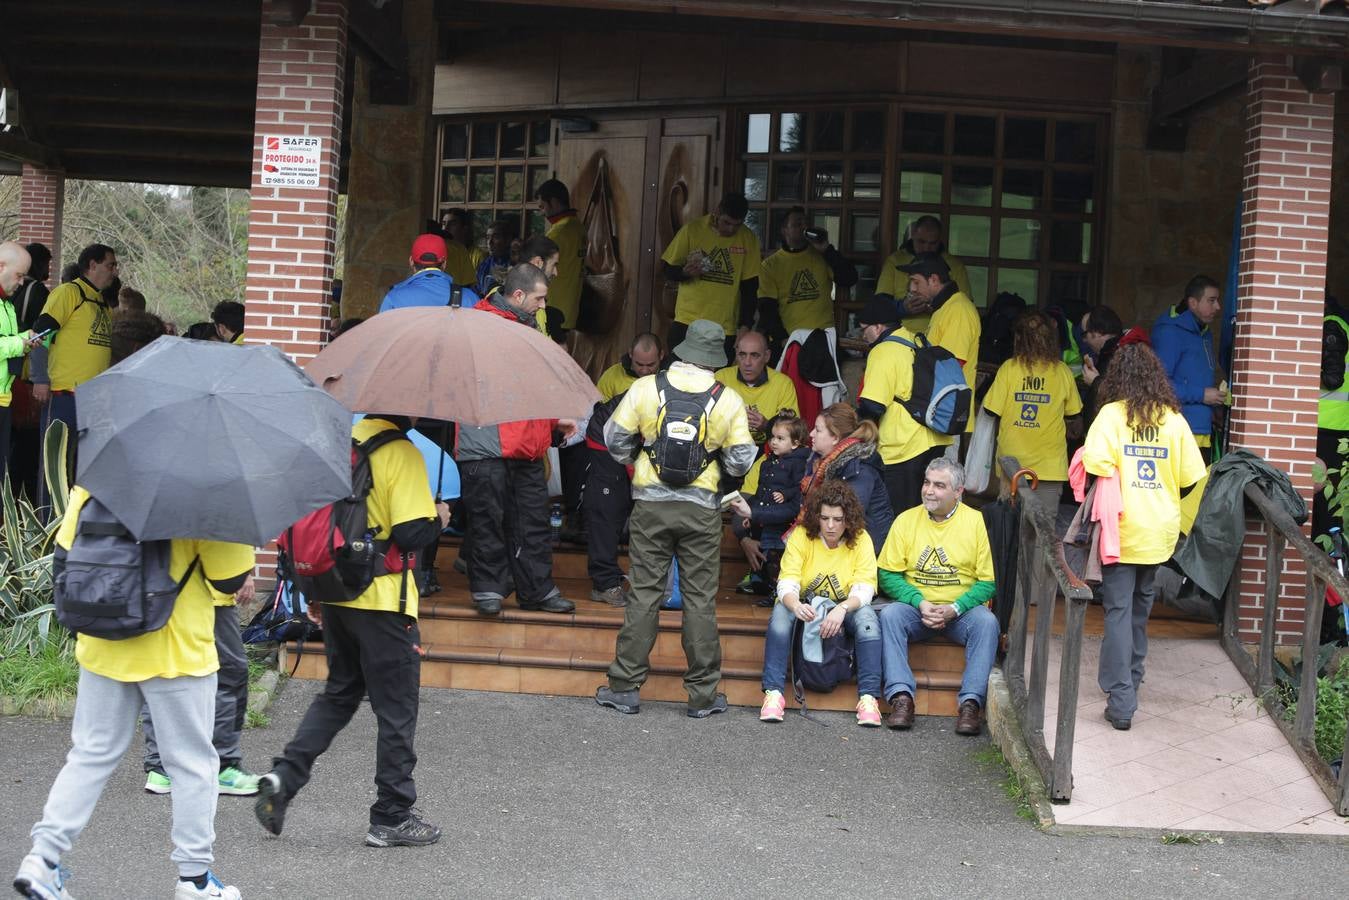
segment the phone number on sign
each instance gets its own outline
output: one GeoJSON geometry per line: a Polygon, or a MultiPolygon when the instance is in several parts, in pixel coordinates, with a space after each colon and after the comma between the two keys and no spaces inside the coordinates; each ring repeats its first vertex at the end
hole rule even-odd
{"type": "Polygon", "coordinates": [[[293,186],[318,187],[318,179],[311,177],[270,177],[263,180],[263,186],[293,186]]]}

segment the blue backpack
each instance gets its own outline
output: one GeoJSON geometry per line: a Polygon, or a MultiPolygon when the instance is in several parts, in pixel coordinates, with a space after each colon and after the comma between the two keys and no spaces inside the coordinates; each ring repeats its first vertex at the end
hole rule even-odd
{"type": "Polygon", "coordinates": [[[805,689],[825,693],[832,691],[838,684],[855,678],[853,644],[846,631],[842,630],[832,638],[825,639],[820,636],[820,628],[826,615],[836,604],[824,597],[801,598],[815,609],[815,620],[808,623],[798,621],[793,641],[792,667],[794,692],[798,704],[805,710],[804,693],[805,689]]]}
{"type": "Polygon", "coordinates": [[[956,435],[965,433],[972,402],[972,391],[965,379],[960,362],[946,349],[929,341],[925,334],[915,334],[915,343],[893,334],[889,335],[883,340],[895,342],[912,350],[914,354],[912,386],[909,398],[895,398],[918,423],[942,435],[956,435]]]}

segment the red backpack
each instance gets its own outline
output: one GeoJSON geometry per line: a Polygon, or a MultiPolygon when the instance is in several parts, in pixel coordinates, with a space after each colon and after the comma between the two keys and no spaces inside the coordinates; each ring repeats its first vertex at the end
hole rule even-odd
{"type": "Polygon", "coordinates": [[[404,572],[404,581],[400,594],[400,614],[406,603],[406,572],[415,566],[412,552],[404,550],[388,539],[375,539],[380,527],[368,519],[367,501],[372,485],[370,458],[380,448],[398,440],[409,440],[401,430],[393,429],[380,432],[363,442],[352,439],[352,490],[349,496],[312,512],[295,523],[279,537],[277,543],[288,556],[296,585],[310,602],[331,603],[350,602],[364,593],[379,575],[404,572]]]}

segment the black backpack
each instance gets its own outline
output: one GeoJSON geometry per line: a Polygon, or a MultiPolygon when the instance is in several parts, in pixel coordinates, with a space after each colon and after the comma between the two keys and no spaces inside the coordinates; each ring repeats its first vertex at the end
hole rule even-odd
{"type": "Polygon", "coordinates": [[[160,630],[170,619],[179,593],[196,570],[200,560],[194,558],[180,581],[170,576],[171,540],[137,541],[101,502],[91,496],[78,513],[75,537],[69,550],[57,546],[54,552],[54,606],[58,621],[73,633],[117,641],[160,630]]]}
{"type": "MultiPolygon", "coordinates": [[[[816,618],[812,623],[797,621],[792,640],[792,654],[791,661],[794,697],[804,717],[811,718],[806,707],[805,690],[830,693],[839,683],[855,680],[854,644],[844,628],[833,637],[820,640],[820,660],[807,659],[805,644],[806,627],[818,628],[833,605],[815,606],[816,618]]],[[[812,598],[804,595],[799,602],[811,604],[812,598]]]]}
{"type": "Polygon", "coordinates": [[[391,540],[374,538],[379,528],[369,522],[367,500],[373,485],[369,458],[374,452],[395,441],[409,439],[400,429],[390,429],[378,433],[363,442],[352,439],[352,490],[349,496],[310,513],[288,528],[278,539],[277,544],[287,554],[296,586],[311,602],[332,603],[350,602],[364,593],[377,576],[400,571],[404,573],[404,585],[400,597],[400,613],[406,600],[406,573],[413,565],[408,552],[400,549],[391,540]]]}
{"type": "Polygon", "coordinates": [[[883,339],[912,349],[914,356],[911,392],[908,398],[896,398],[915,421],[939,434],[956,436],[965,432],[972,404],[972,389],[966,382],[960,362],[945,348],[930,342],[924,333],[914,335],[915,340],[911,342],[893,333],[883,339]]]}
{"type": "Polygon", "coordinates": [[[707,390],[695,393],[681,391],[670,384],[667,373],[661,372],[656,377],[658,400],[656,438],[644,448],[660,481],[673,486],[686,486],[694,482],[708,467],[715,456],[706,447],[708,419],[725,386],[716,380],[707,390]]]}

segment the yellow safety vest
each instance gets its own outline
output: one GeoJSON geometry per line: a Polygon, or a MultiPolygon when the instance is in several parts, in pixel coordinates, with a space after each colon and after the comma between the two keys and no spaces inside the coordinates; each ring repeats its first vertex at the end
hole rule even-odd
{"type": "MultiPolygon", "coordinates": [[[[1335,431],[1349,431],[1349,350],[1346,350],[1346,376],[1337,389],[1321,392],[1318,402],[1318,428],[1335,431]]],[[[1336,316],[1326,316],[1324,321],[1336,323],[1349,337],[1349,325],[1343,318],[1336,316]]]]}

